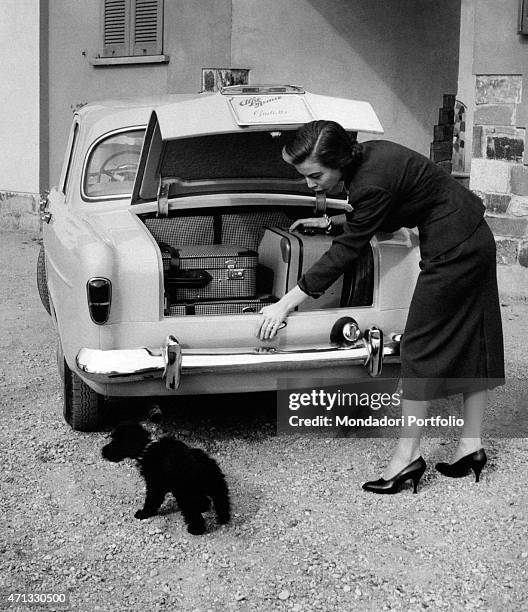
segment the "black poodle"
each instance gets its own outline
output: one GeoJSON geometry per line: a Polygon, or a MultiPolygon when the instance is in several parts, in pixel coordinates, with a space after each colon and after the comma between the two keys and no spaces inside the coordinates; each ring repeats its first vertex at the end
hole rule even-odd
{"type": "Polygon", "coordinates": [[[112,440],[101,449],[103,458],[110,461],[117,462],[129,457],[137,460],[138,466],[146,484],[146,496],[143,508],[135,513],[135,518],[144,519],[156,515],[168,492],[172,492],[183,515],[189,534],[198,535],[205,533],[205,522],[201,514],[210,508],[212,499],[219,522],[224,525],[230,518],[230,507],[229,494],[225,478],[217,462],[200,449],[188,447],[185,443],[170,436],[164,436],[157,441],[151,443],[150,434],[137,422],[124,422],[117,426],[111,435],[112,440]]]}

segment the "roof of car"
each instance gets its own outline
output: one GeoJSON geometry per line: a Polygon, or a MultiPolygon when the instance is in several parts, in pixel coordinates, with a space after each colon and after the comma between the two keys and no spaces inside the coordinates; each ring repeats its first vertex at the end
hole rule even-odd
{"type": "Polygon", "coordinates": [[[99,134],[129,126],[146,126],[153,110],[161,106],[175,104],[205,96],[214,95],[210,93],[197,93],[193,94],[168,94],[128,98],[112,98],[88,103],[79,108],[76,113],[88,129],[94,128],[99,134]]]}
{"type": "Polygon", "coordinates": [[[146,107],[151,109],[159,105],[169,104],[204,96],[214,95],[210,93],[197,93],[193,94],[168,94],[137,97],[115,98],[105,99],[87,103],[78,110],[78,115],[90,115],[94,113],[106,113],[126,109],[138,109],[146,107]]]}

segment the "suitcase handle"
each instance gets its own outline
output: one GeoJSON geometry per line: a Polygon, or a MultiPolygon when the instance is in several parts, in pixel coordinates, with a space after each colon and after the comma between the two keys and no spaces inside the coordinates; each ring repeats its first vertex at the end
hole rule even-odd
{"type": "Polygon", "coordinates": [[[171,255],[169,270],[167,274],[167,281],[170,286],[177,288],[185,288],[198,289],[206,287],[212,280],[212,276],[205,270],[201,269],[191,269],[185,270],[180,268],[179,262],[178,251],[167,243],[160,242],[159,246],[162,253],[171,255]]]}
{"type": "Polygon", "coordinates": [[[178,288],[193,288],[197,289],[206,287],[212,280],[212,276],[205,270],[201,269],[193,269],[185,270],[179,269],[175,270],[171,269],[168,274],[167,279],[169,285],[178,288]]]}

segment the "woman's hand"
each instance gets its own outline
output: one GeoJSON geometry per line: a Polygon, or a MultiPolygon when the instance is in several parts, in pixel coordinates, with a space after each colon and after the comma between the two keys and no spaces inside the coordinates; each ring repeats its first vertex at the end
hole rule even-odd
{"type": "Polygon", "coordinates": [[[281,326],[285,321],[288,315],[289,311],[281,299],[280,301],[262,308],[260,311],[262,318],[258,325],[256,335],[261,340],[268,340],[274,337],[281,326]]]}
{"type": "Polygon", "coordinates": [[[256,336],[261,340],[267,340],[272,339],[285,321],[292,310],[303,302],[309,296],[297,286],[295,286],[277,302],[268,306],[264,307],[260,310],[261,319],[257,326],[256,336]]]}
{"type": "Polygon", "coordinates": [[[325,216],[321,217],[317,217],[301,219],[296,220],[289,228],[290,233],[291,232],[299,228],[302,230],[304,230],[312,228],[317,229],[326,230],[329,224],[329,219],[325,216]]]}

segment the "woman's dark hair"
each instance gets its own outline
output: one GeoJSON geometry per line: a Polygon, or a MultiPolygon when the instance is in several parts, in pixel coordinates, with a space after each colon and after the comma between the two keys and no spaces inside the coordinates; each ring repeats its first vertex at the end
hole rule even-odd
{"type": "Polygon", "coordinates": [[[293,140],[284,146],[284,151],[291,159],[293,164],[299,164],[305,161],[308,157],[312,156],[314,160],[326,167],[334,169],[341,169],[348,166],[356,167],[361,160],[362,152],[362,145],[356,141],[355,134],[348,134],[341,125],[333,121],[317,120],[306,124],[298,129],[293,140]]]}

